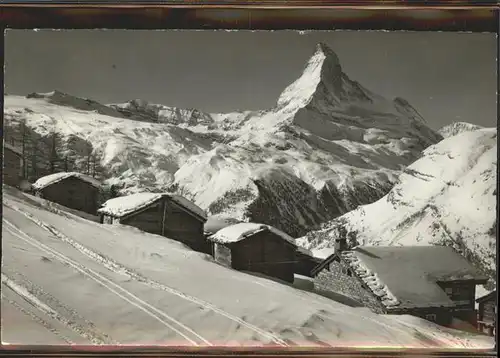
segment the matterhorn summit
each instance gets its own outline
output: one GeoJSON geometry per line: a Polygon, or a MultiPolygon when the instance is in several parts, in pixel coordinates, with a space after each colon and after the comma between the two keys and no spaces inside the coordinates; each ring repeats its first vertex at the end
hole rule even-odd
{"type": "Polygon", "coordinates": [[[305,106],[311,101],[318,90],[320,86],[324,86],[327,91],[331,94],[333,98],[339,98],[342,90],[342,81],[344,76],[339,59],[335,52],[323,43],[319,43],[313,56],[309,59],[301,76],[296,81],[291,84],[283,91],[278,100],[278,106],[285,106],[291,103],[298,106],[305,106]]]}

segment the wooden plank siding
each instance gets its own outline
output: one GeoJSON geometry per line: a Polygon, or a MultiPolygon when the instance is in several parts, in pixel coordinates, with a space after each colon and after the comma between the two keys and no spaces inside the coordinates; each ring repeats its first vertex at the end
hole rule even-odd
{"type": "Polygon", "coordinates": [[[185,244],[194,250],[205,253],[210,254],[212,249],[210,244],[204,235],[204,221],[199,218],[192,215],[175,202],[165,199],[164,204],[166,208],[165,213],[164,231],[163,235],[181,242],[185,244]]]}
{"type": "Polygon", "coordinates": [[[318,265],[319,265],[321,261],[298,251],[297,250],[296,254],[295,273],[301,275],[309,277],[314,277],[313,273],[312,275],[312,270],[318,265]]]}
{"type": "Polygon", "coordinates": [[[477,316],[475,308],[475,297],[476,283],[473,281],[451,281],[447,282],[438,282],[438,284],[448,296],[455,304],[452,310],[452,316],[463,321],[470,323],[475,326],[477,322],[477,316]]]}
{"type": "Polygon", "coordinates": [[[12,186],[18,186],[22,179],[22,159],[20,155],[12,150],[4,146],[3,157],[3,183],[12,186]]]}
{"type": "Polygon", "coordinates": [[[112,220],[110,216],[103,214],[101,221],[105,223],[112,222],[118,222],[125,225],[133,226],[143,231],[153,234],[160,235],[184,244],[196,251],[212,254],[212,247],[209,241],[205,237],[203,232],[204,220],[196,216],[167,198],[162,198],[145,208],[127,215],[117,220],[112,220]]]}
{"type": "Polygon", "coordinates": [[[70,177],[47,186],[44,188],[37,191],[37,195],[47,200],[54,202],[72,209],[82,211],[94,215],[96,215],[98,207],[99,189],[92,185],[76,177],[70,177]]]}
{"type": "Polygon", "coordinates": [[[144,210],[136,214],[127,216],[121,219],[120,218],[120,223],[126,225],[133,226],[149,233],[153,234],[162,235],[162,227],[163,209],[162,204],[158,202],[153,204],[144,210]]]}
{"type": "Polygon", "coordinates": [[[495,321],[496,316],[495,311],[495,302],[491,301],[486,301],[482,306],[482,315],[481,320],[484,322],[493,324],[495,321]]]}
{"type": "Polygon", "coordinates": [[[257,272],[268,276],[273,277],[292,283],[294,279],[295,255],[296,248],[275,234],[267,230],[263,230],[244,240],[227,245],[231,250],[231,264],[234,269],[241,271],[257,272]]]}

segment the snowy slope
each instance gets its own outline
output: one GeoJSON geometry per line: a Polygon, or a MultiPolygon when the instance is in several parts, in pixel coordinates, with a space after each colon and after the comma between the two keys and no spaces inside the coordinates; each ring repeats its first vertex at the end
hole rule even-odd
{"type": "Polygon", "coordinates": [[[363,206],[324,225],[321,230],[312,232],[297,241],[302,245],[317,250],[331,248],[335,237],[346,236],[351,244],[372,245],[421,245],[436,244],[453,245],[494,280],[496,269],[496,255],[497,147],[497,131],[493,128],[466,132],[448,138],[424,151],[423,157],[405,169],[394,188],[384,197],[374,203],[363,206]]]}
{"type": "Polygon", "coordinates": [[[446,138],[468,131],[473,131],[485,128],[478,125],[473,124],[465,122],[455,122],[451,124],[443,127],[438,131],[444,138],[446,138]]]}
{"type": "Polygon", "coordinates": [[[131,227],[102,225],[60,210],[44,201],[4,186],[3,204],[2,247],[3,252],[1,313],[3,342],[14,344],[128,344],[260,346],[266,344],[277,346],[300,345],[317,346],[438,347],[492,348],[493,338],[445,329],[419,319],[402,316],[379,316],[363,308],[352,308],[320,296],[263,278],[227,269],[215,263],[207,256],[193,252],[181,244],[162,237],[144,233],[131,227]]]}
{"type": "Polygon", "coordinates": [[[97,103],[94,111],[82,110],[81,99],[75,98],[73,107],[70,96],[55,92],[26,98],[10,96],[5,97],[6,124],[19,135],[19,124],[23,119],[36,133],[49,135],[52,130],[63,136],[61,151],[73,151],[80,159],[88,154],[80,148],[90,144],[98,162],[99,172],[108,182],[122,185],[124,193],[147,189],[161,191],[172,189],[194,201],[211,215],[221,215],[274,225],[293,236],[299,236],[322,223],[347,212],[362,204],[373,202],[388,192],[402,169],[417,159],[423,149],[443,138],[428,127],[414,108],[401,98],[390,100],[378,96],[351,79],[343,72],[337,55],[323,44],[319,44],[300,77],[285,89],[273,109],[222,114],[211,114],[153,104],[139,100],[110,105],[111,112],[105,112],[97,103]]]}

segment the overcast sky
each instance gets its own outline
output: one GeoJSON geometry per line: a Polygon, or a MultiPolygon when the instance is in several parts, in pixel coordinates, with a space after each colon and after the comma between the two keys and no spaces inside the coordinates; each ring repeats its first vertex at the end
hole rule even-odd
{"type": "Polygon", "coordinates": [[[7,30],[5,41],[5,89],[7,93],[25,95],[31,92],[48,92],[56,89],[78,96],[94,99],[102,103],[121,102],[137,98],[168,105],[214,112],[223,112],[241,109],[265,109],[273,106],[282,90],[298,77],[318,42],[324,42],[338,54],[344,70],[349,76],[371,90],[389,98],[402,97],[408,100],[426,119],[431,127],[438,128],[455,121],[465,121],[487,126],[496,126],[496,42],[496,34],[340,31],[299,33],[291,31],[160,31],[92,30],[53,31],[7,30]]]}

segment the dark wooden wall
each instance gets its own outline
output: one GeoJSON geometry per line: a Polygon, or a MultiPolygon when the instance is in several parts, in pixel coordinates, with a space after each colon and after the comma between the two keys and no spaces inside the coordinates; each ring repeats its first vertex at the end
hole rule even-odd
{"type": "Polygon", "coordinates": [[[492,299],[481,304],[480,306],[482,309],[482,320],[486,322],[491,322],[492,324],[495,320],[496,315],[495,314],[495,305],[496,307],[494,300],[492,299]]]}
{"type": "Polygon", "coordinates": [[[293,282],[294,278],[295,258],[296,248],[286,242],[275,234],[267,230],[256,234],[249,238],[230,245],[231,249],[232,267],[237,270],[244,271],[257,272],[289,282],[293,282]]]}
{"type": "Polygon", "coordinates": [[[167,199],[164,199],[157,202],[146,209],[135,214],[126,217],[120,220],[121,224],[133,226],[149,233],[161,235],[173,240],[181,242],[196,251],[210,254],[212,251],[212,247],[206,238],[203,231],[204,221],[195,217],[182,209],[176,204],[167,199]],[[165,218],[163,223],[164,212],[165,218]]]}
{"type": "Polygon", "coordinates": [[[4,147],[3,168],[3,183],[13,186],[17,186],[22,179],[22,166],[21,157],[10,149],[4,147]]]}
{"type": "Polygon", "coordinates": [[[312,273],[311,272],[321,261],[297,251],[296,254],[295,273],[305,276],[309,277],[313,277],[312,273]]]}
{"type": "Polygon", "coordinates": [[[74,177],[70,177],[46,187],[39,191],[43,198],[67,207],[73,209],[85,212],[96,216],[98,205],[99,189],[86,182],[74,177]]]}
{"type": "Polygon", "coordinates": [[[476,326],[476,323],[475,298],[476,283],[472,281],[455,281],[451,282],[441,282],[437,284],[446,292],[448,296],[457,306],[453,309],[452,315],[460,320],[468,322],[476,326]]]}
{"type": "Polygon", "coordinates": [[[453,281],[451,282],[439,282],[438,284],[447,294],[449,298],[457,304],[457,306],[465,307],[469,307],[471,309],[475,309],[475,292],[476,286],[475,282],[471,281],[453,281]]]}
{"type": "Polygon", "coordinates": [[[162,235],[162,226],[163,210],[163,206],[161,202],[156,202],[146,209],[137,213],[126,217],[120,220],[121,224],[133,226],[143,231],[153,234],[162,235]]]}
{"type": "Polygon", "coordinates": [[[181,242],[192,248],[193,250],[205,253],[210,254],[212,250],[210,243],[205,237],[204,232],[204,222],[201,218],[197,218],[183,210],[178,205],[167,199],[165,202],[166,208],[166,215],[164,236],[181,242]]]}

